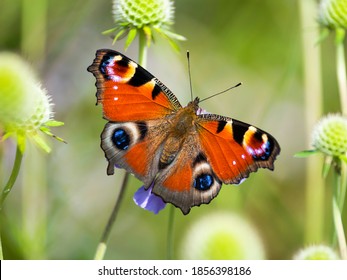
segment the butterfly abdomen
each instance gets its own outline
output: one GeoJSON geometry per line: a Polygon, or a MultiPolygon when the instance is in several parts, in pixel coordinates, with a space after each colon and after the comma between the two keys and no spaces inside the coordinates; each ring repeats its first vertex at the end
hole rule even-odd
{"type": "Polygon", "coordinates": [[[159,159],[159,165],[158,163],[159,170],[163,169],[172,163],[181,148],[182,142],[180,138],[174,137],[170,137],[165,141],[162,152],[159,159]]]}
{"type": "Polygon", "coordinates": [[[167,120],[170,124],[171,128],[169,131],[168,135],[163,144],[163,149],[160,157],[159,164],[159,169],[162,169],[171,164],[181,149],[183,144],[187,145],[187,139],[192,135],[196,134],[196,128],[194,124],[197,117],[194,110],[193,105],[189,105],[180,109],[170,118],[167,120]]]}

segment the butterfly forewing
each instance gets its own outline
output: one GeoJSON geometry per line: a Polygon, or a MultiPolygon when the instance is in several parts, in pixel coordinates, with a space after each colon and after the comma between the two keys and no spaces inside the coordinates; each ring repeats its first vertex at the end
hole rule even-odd
{"type": "Polygon", "coordinates": [[[243,179],[248,177],[249,173],[257,171],[258,168],[267,168],[273,171],[273,164],[276,157],[280,153],[280,148],[274,137],[267,133],[253,126],[237,120],[217,115],[202,115],[198,124],[199,138],[204,151],[205,151],[214,171],[224,184],[237,184],[243,179]]]}
{"type": "Polygon", "coordinates": [[[88,71],[92,73],[96,77],[97,97],[97,103],[101,103],[103,107],[104,116],[107,120],[114,121],[131,121],[157,119],[158,117],[170,114],[181,107],[180,103],[170,90],[151,74],[143,68],[125,56],[115,51],[109,50],[98,50],[92,65],[88,67],[88,71]]]}

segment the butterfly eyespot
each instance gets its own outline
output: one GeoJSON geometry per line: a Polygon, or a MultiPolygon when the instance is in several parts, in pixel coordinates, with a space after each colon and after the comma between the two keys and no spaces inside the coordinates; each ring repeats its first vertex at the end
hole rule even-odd
{"type": "Polygon", "coordinates": [[[126,150],[129,148],[130,140],[129,134],[124,130],[121,128],[119,128],[115,130],[112,136],[112,141],[118,149],[122,150],[126,150]]]}
{"type": "Polygon", "coordinates": [[[109,55],[105,55],[102,60],[99,67],[100,72],[105,75],[107,73],[106,71],[106,67],[109,65],[111,57],[109,55]]]}
{"type": "Polygon", "coordinates": [[[272,150],[271,148],[271,144],[268,140],[267,142],[264,142],[259,148],[249,147],[247,148],[248,152],[253,158],[255,160],[267,160],[271,154],[272,150]]]}
{"type": "Polygon", "coordinates": [[[199,190],[204,191],[210,189],[214,182],[213,176],[212,176],[209,174],[200,174],[194,181],[194,188],[198,189],[199,190]]]}
{"type": "Polygon", "coordinates": [[[271,145],[269,141],[265,142],[262,146],[263,150],[263,156],[262,154],[260,158],[263,160],[264,160],[268,159],[271,153],[271,145]]]}

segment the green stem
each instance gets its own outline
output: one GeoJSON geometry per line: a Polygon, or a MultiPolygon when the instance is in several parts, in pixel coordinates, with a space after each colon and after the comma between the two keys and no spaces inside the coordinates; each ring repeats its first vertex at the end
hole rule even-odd
{"type": "MultiPolygon", "coordinates": [[[[316,0],[307,0],[305,1],[298,1],[300,10],[300,16],[302,35],[302,47],[304,67],[304,100],[306,108],[305,113],[305,123],[307,130],[311,130],[317,120],[321,117],[322,113],[323,103],[321,78],[320,45],[315,45],[317,38],[319,37],[318,30],[312,30],[312,32],[307,32],[310,27],[316,25],[316,0]]],[[[321,163],[313,157],[307,158],[306,193],[306,207],[305,243],[318,243],[323,240],[324,218],[324,182],[322,177],[316,175],[321,172],[321,163]]],[[[307,139],[307,145],[311,145],[311,140],[309,136],[307,139]]]]}
{"type": "Polygon", "coordinates": [[[345,36],[345,30],[343,29],[337,29],[336,32],[336,59],[337,75],[339,91],[340,96],[341,110],[343,115],[347,115],[347,87],[346,72],[346,68],[344,50],[344,44],[343,44],[345,36]]]}
{"type": "Polygon", "coordinates": [[[148,48],[147,47],[146,36],[143,30],[140,30],[139,35],[139,54],[138,61],[141,66],[145,68],[147,64],[147,52],[148,48]]]}
{"type": "Polygon", "coordinates": [[[19,145],[17,145],[16,154],[14,163],[12,171],[9,179],[2,192],[0,200],[0,211],[2,210],[4,202],[7,196],[10,192],[18,176],[22,161],[23,157],[22,151],[20,149],[19,145]]]}
{"type": "Polygon", "coordinates": [[[104,257],[107,247],[107,241],[109,237],[112,227],[115,222],[124,194],[125,188],[128,182],[129,177],[129,173],[127,171],[124,176],[121,188],[117,198],[117,200],[110,216],[107,224],[105,228],[102,236],[96,251],[94,259],[97,260],[102,260],[104,257]]]}
{"type": "Polygon", "coordinates": [[[0,228],[0,260],[4,260],[3,255],[2,245],[1,236],[1,225],[0,228]]]}
{"type": "Polygon", "coordinates": [[[346,195],[347,183],[347,164],[343,161],[341,161],[341,170],[339,186],[337,193],[337,201],[339,208],[342,214],[346,195]]]}
{"type": "MultiPolygon", "coordinates": [[[[2,210],[4,202],[7,196],[10,192],[18,176],[22,161],[23,157],[23,154],[19,146],[20,145],[17,145],[15,158],[14,163],[10,177],[2,192],[0,200],[0,216],[1,214],[0,221],[0,234],[1,234],[2,228],[2,210]]],[[[2,245],[1,235],[0,236],[0,259],[3,260],[3,256],[2,245]]]]}
{"type": "Polygon", "coordinates": [[[341,217],[341,213],[335,197],[333,197],[333,217],[335,229],[335,232],[338,243],[340,254],[342,259],[347,260],[347,249],[345,235],[342,221],[341,217]]]}
{"type": "Polygon", "coordinates": [[[47,253],[47,232],[49,217],[48,213],[49,209],[47,198],[48,194],[47,159],[39,149],[28,149],[26,152],[26,156],[23,161],[23,167],[22,174],[23,182],[22,186],[21,205],[22,214],[21,225],[21,232],[20,230],[23,252],[23,256],[27,259],[46,259],[47,253]]]}
{"type": "Polygon", "coordinates": [[[174,233],[173,227],[174,225],[175,207],[172,205],[170,205],[169,219],[168,222],[167,241],[167,259],[172,261],[173,257],[174,233]]]}

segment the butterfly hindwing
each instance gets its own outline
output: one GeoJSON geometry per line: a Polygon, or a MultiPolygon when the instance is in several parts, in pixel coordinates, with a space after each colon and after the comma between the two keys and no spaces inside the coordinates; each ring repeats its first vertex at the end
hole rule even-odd
{"type": "Polygon", "coordinates": [[[160,146],[161,144],[167,136],[167,123],[160,120],[148,120],[150,121],[126,122],[117,123],[113,122],[108,122],[105,127],[101,135],[101,146],[108,161],[107,175],[113,175],[115,167],[122,168],[133,174],[139,179],[144,182],[145,187],[149,187],[158,172],[159,166],[159,157],[162,149],[160,146]]]}
{"type": "Polygon", "coordinates": [[[180,209],[184,214],[188,214],[191,208],[191,207],[200,205],[204,203],[208,203],[219,193],[222,183],[214,173],[210,164],[201,149],[197,135],[191,135],[185,139],[177,155],[171,164],[159,171],[157,178],[154,183],[153,192],[154,193],[162,197],[165,202],[170,202],[180,209]]]}

